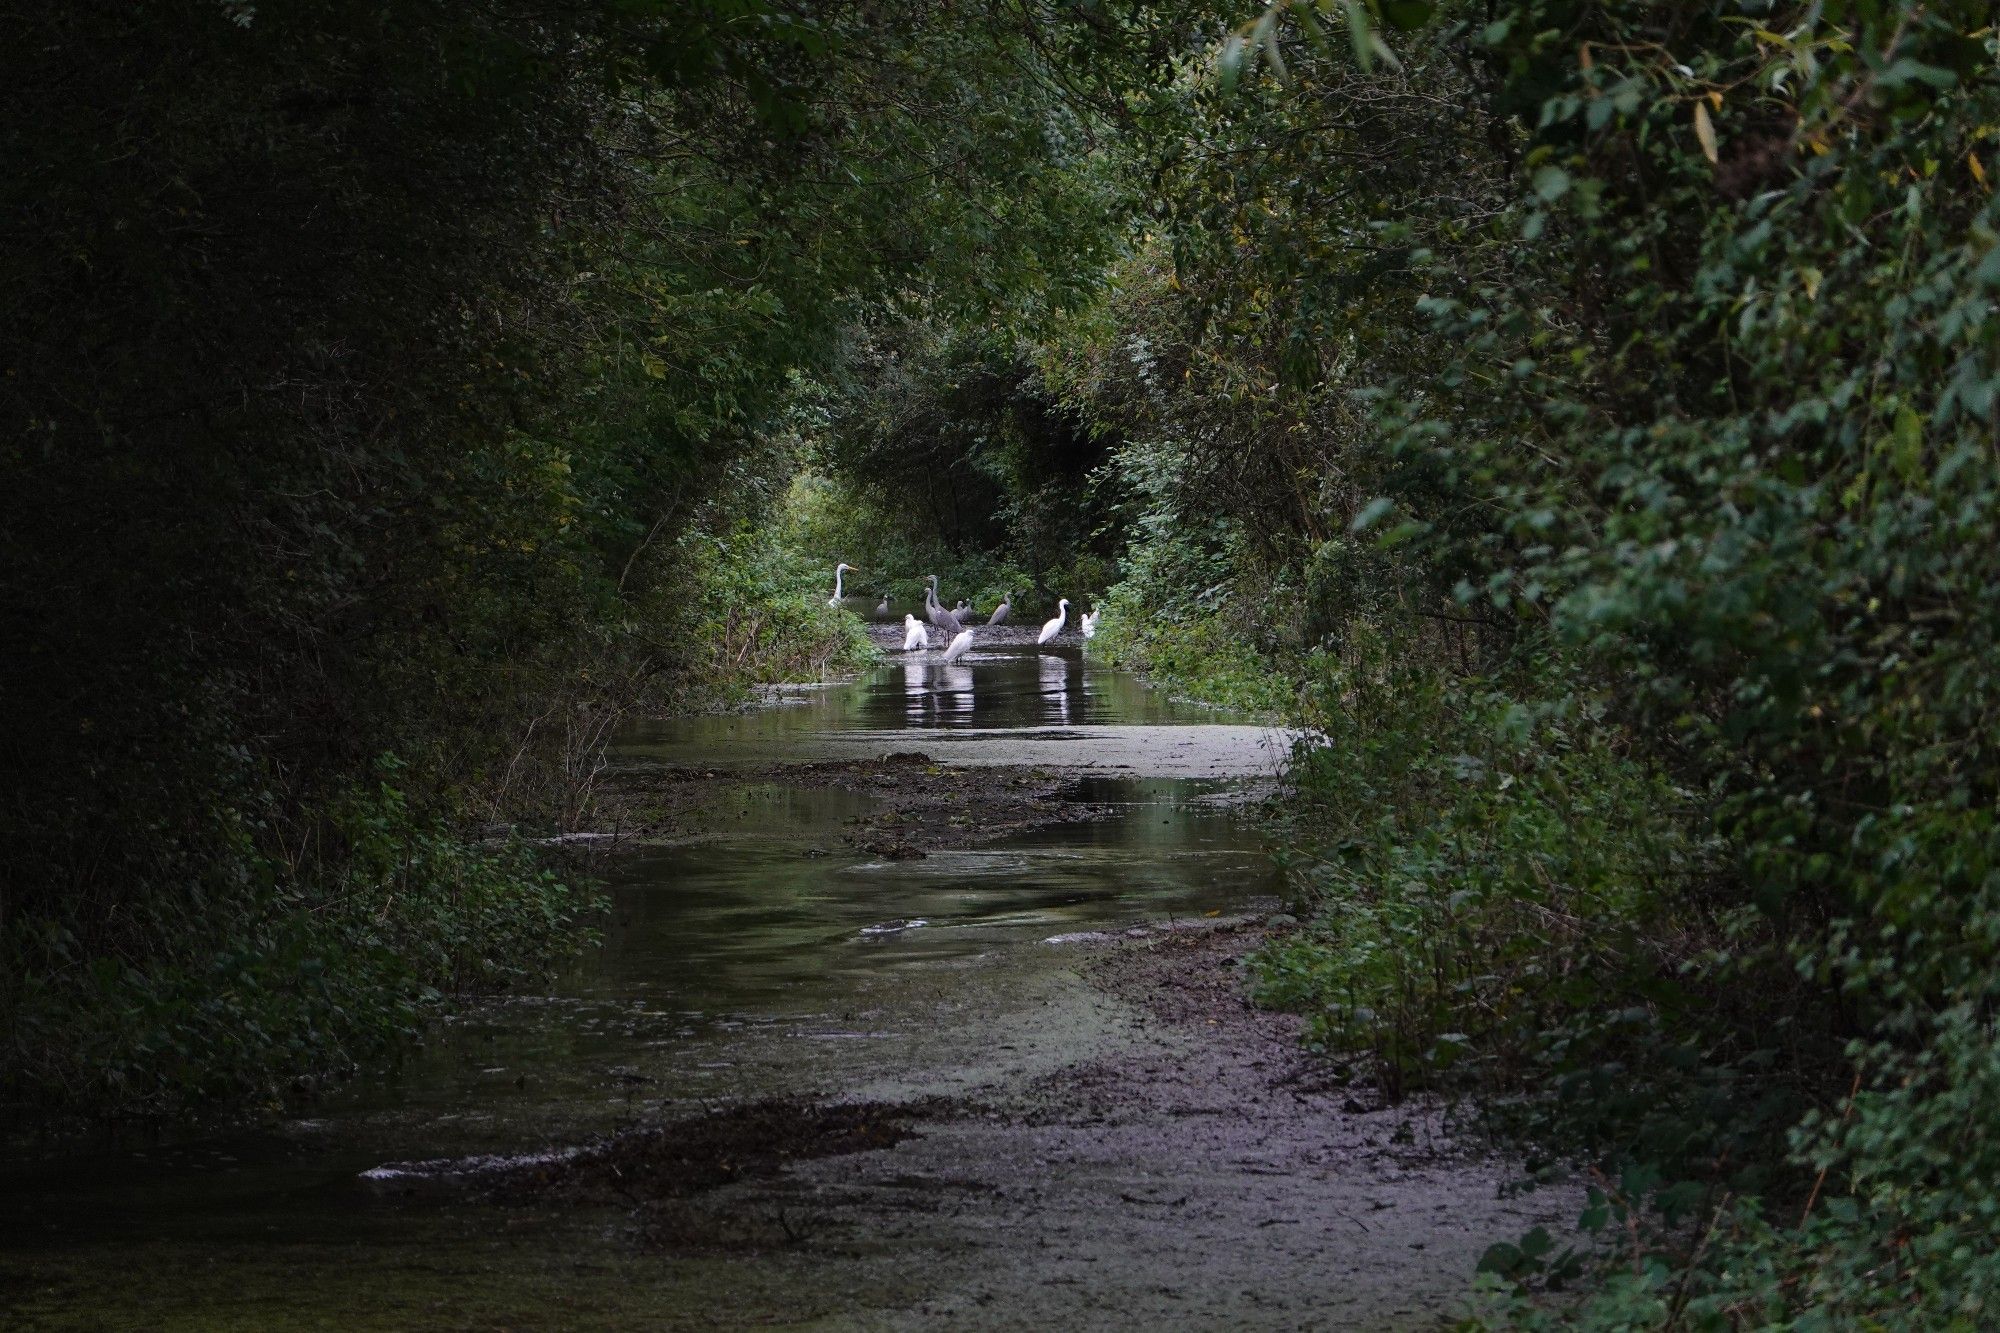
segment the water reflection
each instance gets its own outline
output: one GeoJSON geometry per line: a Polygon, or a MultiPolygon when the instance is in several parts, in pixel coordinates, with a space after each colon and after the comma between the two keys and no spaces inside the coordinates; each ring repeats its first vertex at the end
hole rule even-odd
{"type": "MultiPolygon", "coordinates": [[[[479,1005],[436,1027],[397,1069],[374,1069],[317,1108],[312,1121],[214,1138],[181,1155],[51,1162],[34,1192],[0,1177],[0,1223],[33,1230],[42,1245],[85,1243],[105,1234],[206,1238],[226,1257],[248,1236],[260,1247],[380,1233],[383,1244],[462,1262],[484,1239],[453,1237],[433,1213],[389,1213],[355,1184],[357,1171],[389,1161],[570,1142],[621,1123],[644,1104],[807,1090],[839,1092],[989,1057],[995,1011],[1032,1023],[1046,1013],[1042,978],[1072,966],[1047,938],[1238,907],[1277,888],[1257,835],[1227,803],[1237,782],[1099,775],[1063,785],[1077,799],[1119,806],[1116,819],[1057,825],[952,850],[912,827],[926,858],[893,861],[842,836],[881,805],[867,790],[789,782],[781,771],[730,787],[688,818],[688,841],[612,862],[604,943],[558,984],[479,1005]]],[[[1037,651],[1030,631],[981,636],[981,648],[948,667],[933,653],[898,657],[859,683],[809,693],[795,706],[642,727],[620,745],[625,754],[723,766],[746,755],[780,763],[819,757],[816,736],[869,733],[871,750],[972,748],[1007,742],[1006,728],[1062,727],[1077,762],[1099,759],[1106,728],[1230,719],[1172,703],[1065,645],[1037,651]]],[[[1215,743],[1179,729],[1147,733],[1196,750],[1215,743]]]]}
{"type": "Polygon", "coordinates": [[[900,664],[902,705],[900,720],[907,728],[918,729],[969,725],[973,715],[975,695],[975,680],[971,667],[963,663],[944,664],[931,658],[910,658],[900,664]]]}
{"type": "Polygon", "coordinates": [[[1227,723],[1251,720],[1227,712],[1175,702],[1126,673],[1101,666],[1070,643],[1036,649],[1031,629],[982,630],[973,651],[953,664],[944,665],[939,652],[893,653],[886,665],[853,683],[796,692],[782,706],[743,713],[640,723],[627,734],[620,748],[628,755],[693,763],[760,757],[784,758],[810,737],[844,733],[932,729],[949,730],[1227,723]]]}
{"type": "Polygon", "coordinates": [[[1047,724],[1069,724],[1072,720],[1072,696],[1083,696],[1084,688],[1081,661],[1065,655],[1046,653],[1038,657],[1040,685],[1044,714],[1040,721],[1047,724]]]}

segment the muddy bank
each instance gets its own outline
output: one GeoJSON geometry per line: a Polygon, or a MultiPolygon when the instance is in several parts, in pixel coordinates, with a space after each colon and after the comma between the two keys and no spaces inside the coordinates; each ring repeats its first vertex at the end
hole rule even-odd
{"type": "Polygon", "coordinates": [[[630,1257],[650,1256],[648,1325],[897,1328],[1199,1327],[1384,1329],[1425,1326],[1461,1305],[1486,1245],[1574,1217],[1574,1200],[1552,1193],[1503,1199],[1511,1171],[1452,1144],[1432,1106],[1382,1107],[1299,1046],[1296,1019],[1251,1008],[1238,975],[1261,930],[1228,923],[1156,930],[1141,938],[1048,944],[1065,957],[1072,983],[1060,1023],[1095,1034],[1055,1068],[1028,1058],[946,1100],[763,1103],[636,1128],[573,1158],[515,1172],[495,1196],[516,1212],[621,1203],[616,1245],[630,1257]],[[728,1281],[705,1287],[718,1255],[731,1255],[728,1281]]]}
{"type": "Polygon", "coordinates": [[[395,1069],[372,1069],[308,1116],[184,1143],[53,1160],[0,1182],[0,1308],[9,1327],[246,1329],[1097,1328],[1378,1328],[1420,1325],[1461,1298],[1484,1246],[1574,1214],[1569,1201],[1499,1199],[1504,1168],[1454,1151],[1430,1112],[1380,1109],[1298,1048],[1294,1021],[1248,1008],[1237,976],[1254,934],[1222,923],[1274,912],[1279,879],[1249,812],[1268,784],[1281,736],[1177,705],[1073,651],[1001,644],[954,662],[906,661],[772,709],[636,726],[613,746],[606,827],[569,845],[622,849],[598,860],[609,902],[602,944],[571,974],[452,1013],[395,1069]]]}
{"type": "Polygon", "coordinates": [[[723,768],[660,764],[627,765],[606,775],[600,805],[603,821],[615,834],[600,845],[668,845],[749,837],[803,841],[829,850],[839,847],[900,859],[919,859],[936,850],[977,845],[1032,829],[1106,818],[1115,807],[1092,798],[1075,773],[1062,768],[995,766],[968,768],[943,765],[923,751],[900,750],[870,759],[723,768]]]}

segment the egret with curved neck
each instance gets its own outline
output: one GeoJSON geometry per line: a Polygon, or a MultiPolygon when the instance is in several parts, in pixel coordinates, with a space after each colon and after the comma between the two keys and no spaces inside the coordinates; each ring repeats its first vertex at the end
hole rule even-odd
{"type": "Polygon", "coordinates": [[[1069,602],[1067,598],[1059,600],[1059,614],[1043,624],[1037,640],[1038,645],[1046,644],[1060,634],[1066,621],[1069,602]]]}
{"type": "Polygon", "coordinates": [[[843,581],[845,572],[858,572],[851,566],[843,562],[836,565],[836,583],[834,591],[827,603],[829,607],[837,610],[842,606],[844,594],[843,581]]]}

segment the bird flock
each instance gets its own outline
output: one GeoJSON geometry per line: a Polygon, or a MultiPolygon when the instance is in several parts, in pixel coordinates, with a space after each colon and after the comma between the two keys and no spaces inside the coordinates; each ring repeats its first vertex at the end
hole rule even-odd
{"type": "MultiPolygon", "coordinates": [[[[949,664],[968,653],[974,644],[976,616],[969,600],[961,600],[954,606],[946,608],[938,598],[938,575],[926,575],[924,618],[905,614],[903,652],[929,651],[934,629],[943,648],[943,660],[949,664]]],[[[1069,619],[1070,601],[1061,598],[1057,615],[1044,623],[1037,636],[1037,646],[1049,644],[1063,632],[1069,619]]],[[[859,571],[844,562],[835,565],[835,588],[827,604],[836,610],[845,603],[844,576],[859,571]]],[[[1013,611],[1011,590],[987,617],[986,628],[1004,625],[1013,611]]],[[[1078,624],[1084,639],[1093,638],[1102,608],[1081,615],[1078,624]]],[[[876,615],[888,616],[892,603],[886,591],[875,608],[876,615]]]]}

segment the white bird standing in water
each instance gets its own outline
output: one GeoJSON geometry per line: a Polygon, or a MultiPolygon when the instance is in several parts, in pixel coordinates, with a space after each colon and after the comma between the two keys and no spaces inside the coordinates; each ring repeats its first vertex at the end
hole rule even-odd
{"type": "Polygon", "coordinates": [[[1083,615],[1080,619],[1080,626],[1083,637],[1087,640],[1093,638],[1101,613],[1101,607],[1083,615]]]}
{"type": "Polygon", "coordinates": [[[907,614],[904,618],[905,635],[902,649],[907,652],[921,648],[928,649],[929,643],[928,628],[912,614],[907,614]]]}
{"type": "Polygon", "coordinates": [[[843,577],[846,572],[856,572],[852,566],[842,562],[836,566],[836,585],[834,591],[827,604],[830,608],[838,610],[843,604],[843,577]]]}
{"type": "Polygon", "coordinates": [[[1002,602],[996,607],[989,620],[989,625],[995,626],[1004,625],[1011,611],[1011,590],[1005,594],[1002,602]]]}
{"type": "Polygon", "coordinates": [[[973,629],[966,626],[958,632],[951,642],[944,655],[944,662],[951,663],[971,649],[973,638],[973,629]]]}
{"type": "Polygon", "coordinates": [[[1043,625],[1037,640],[1038,645],[1046,644],[1060,634],[1065,625],[1069,603],[1067,598],[1059,600],[1059,614],[1043,625]]]}

